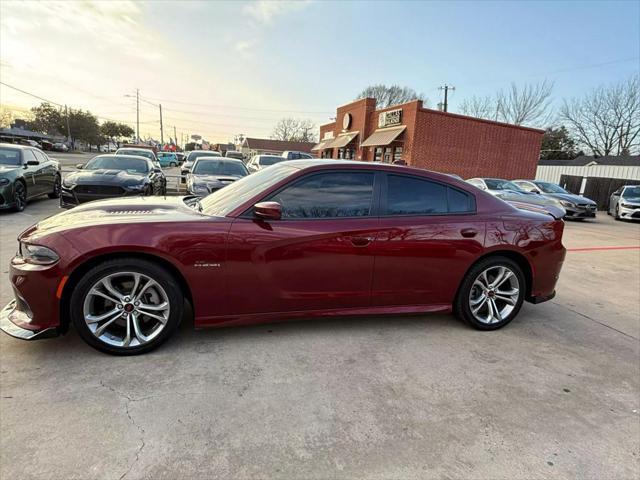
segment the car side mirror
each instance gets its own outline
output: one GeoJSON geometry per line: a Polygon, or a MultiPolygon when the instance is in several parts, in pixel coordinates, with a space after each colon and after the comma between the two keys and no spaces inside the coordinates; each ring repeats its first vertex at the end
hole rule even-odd
{"type": "Polygon", "coordinates": [[[37,160],[28,160],[26,164],[28,166],[36,166],[40,164],[41,163],[37,160]]]}
{"type": "Polygon", "coordinates": [[[277,202],[260,202],[254,205],[254,216],[260,219],[265,220],[280,220],[282,215],[282,209],[281,205],[277,202]]]}
{"type": "Polygon", "coordinates": [[[76,164],[76,168],[78,169],[82,169],[84,168],[84,164],[78,163],[80,164],[76,164]]]}
{"type": "Polygon", "coordinates": [[[534,189],[532,189],[531,192],[537,194],[541,194],[540,190],[534,189]]]}

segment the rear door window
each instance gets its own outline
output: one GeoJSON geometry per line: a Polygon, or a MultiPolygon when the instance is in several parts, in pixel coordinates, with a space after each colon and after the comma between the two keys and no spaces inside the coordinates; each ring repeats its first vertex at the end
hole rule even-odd
{"type": "Polygon", "coordinates": [[[475,211],[475,201],[473,196],[463,191],[434,181],[399,175],[387,175],[387,192],[386,215],[396,216],[409,215],[439,215],[451,213],[465,213],[475,211]]]}

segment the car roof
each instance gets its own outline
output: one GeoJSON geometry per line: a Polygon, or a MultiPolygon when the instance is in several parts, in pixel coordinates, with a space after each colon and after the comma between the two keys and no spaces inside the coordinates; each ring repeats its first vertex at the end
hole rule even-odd
{"type": "Polygon", "coordinates": [[[98,158],[115,158],[119,159],[126,158],[134,159],[143,160],[146,162],[150,162],[152,163],[150,159],[146,157],[138,155],[124,155],[108,154],[104,154],[102,155],[98,155],[90,159],[92,160],[98,158]]]}
{"type": "Polygon", "coordinates": [[[13,148],[17,150],[30,149],[35,148],[30,145],[24,145],[9,143],[0,143],[0,147],[7,148],[5,147],[12,148],[13,148]]]}

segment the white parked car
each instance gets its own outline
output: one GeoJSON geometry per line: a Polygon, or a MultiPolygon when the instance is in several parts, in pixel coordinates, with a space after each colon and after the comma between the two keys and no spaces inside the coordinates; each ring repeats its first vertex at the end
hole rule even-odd
{"type": "Polygon", "coordinates": [[[610,198],[609,205],[607,213],[614,216],[616,220],[625,219],[636,220],[640,220],[640,185],[627,185],[620,188],[613,193],[610,198]]]}

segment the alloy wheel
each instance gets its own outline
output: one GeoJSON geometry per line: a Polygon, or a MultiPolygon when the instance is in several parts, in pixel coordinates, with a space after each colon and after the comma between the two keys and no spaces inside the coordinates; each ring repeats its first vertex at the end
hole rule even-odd
{"type": "Polygon", "coordinates": [[[493,324],[502,322],[507,319],[517,305],[520,295],[520,287],[517,275],[508,267],[499,265],[486,268],[475,280],[469,294],[469,305],[472,315],[480,322],[484,324],[493,324]]]}
{"type": "Polygon", "coordinates": [[[117,347],[136,347],[149,343],[161,333],[169,320],[170,304],[167,294],[160,284],[145,274],[134,272],[118,272],[105,276],[94,283],[85,297],[83,308],[84,321],[92,334],[103,343],[117,347]]]}
{"type": "Polygon", "coordinates": [[[15,211],[20,211],[24,210],[26,203],[26,189],[21,182],[17,182],[15,185],[14,197],[15,207],[15,211]]]}

